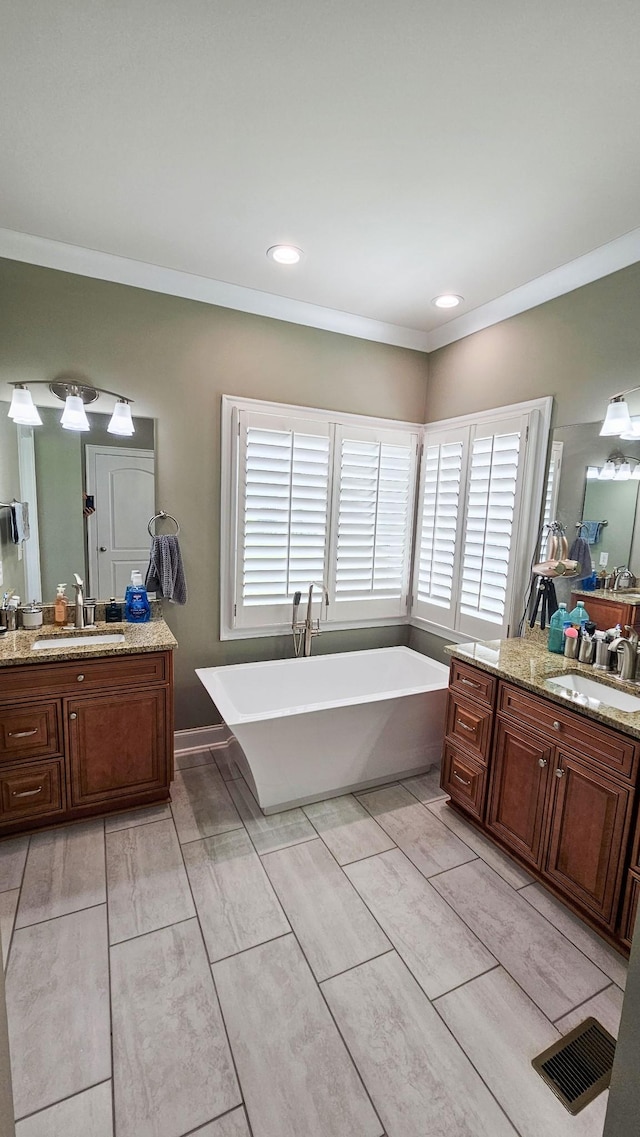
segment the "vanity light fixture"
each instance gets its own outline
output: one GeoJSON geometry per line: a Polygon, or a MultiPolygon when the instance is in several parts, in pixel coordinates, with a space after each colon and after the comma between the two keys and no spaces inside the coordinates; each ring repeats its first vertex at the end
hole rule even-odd
{"type": "Polygon", "coordinates": [[[600,468],[593,465],[587,466],[586,477],[587,480],[598,480],[600,476],[600,468]]]}
{"type": "Polygon", "coordinates": [[[602,468],[593,465],[587,466],[586,480],[599,480],[603,481],[612,480],[620,482],[631,480],[640,480],[640,459],[634,456],[628,456],[619,451],[615,451],[610,456],[602,468]],[[633,469],[631,463],[634,463],[633,469]]]}
{"type": "Polygon", "coordinates": [[[626,481],[631,479],[631,467],[629,462],[625,460],[618,465],[614,478],[617,481],[626,481]]]}
{"type": "Polygon", "coordinates": [[[462,296],[454,294],[442,294],[432,299],[432,304],[438,308],[447,309],[457,307],[464,299],[462,296]]]}
{"type": "Polygon", "coordinates": [[[615,479],[616,469],[614,462],[610,460],[608,460],[599,472],[599,480],[611,480],[615,479]]]}
{"type": "Polygon", "coordinates": [[[631,428],[620,435],[620,439],[627,441],[635,441],[640,440],[640,415],[635,415],[630,418],[631,428]]]}
{"type": "Polygon", "coordinates": [[[286,265],[293,265],[299,263],[303,255],[303,251],[295,246],[287,245],[274,245],[267,250],[267,257],[271,260],[279,264],[286,265]]]}
{"type": "MultiPolygon", "coordinates": [[[[130,399],[118,393],[93,386],[84,375],[74,372],[64,372],[51,381],[41,380],[31,380],[32,385],[46,385],[53,394],[65,404],[60,421],[64,430],[85,432],[90,430],[90,424],[85,411],[85,406],[96,401],[101,394],[108,395],[116,399],[116,404],[107,428],[108,433],[120,436],[131,436],[136,432],[131,415],[130,399]]],[[[9,415],[17,425],[36,426],[42,425],[42,420],[28,388],[22,383],[14,383],[9,415]]]]}

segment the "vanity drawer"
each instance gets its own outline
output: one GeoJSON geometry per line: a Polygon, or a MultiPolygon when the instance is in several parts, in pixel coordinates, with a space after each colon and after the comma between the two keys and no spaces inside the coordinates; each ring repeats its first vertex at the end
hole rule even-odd
{"type": "Polygon", "coordinates": [[[491,707],[493,706],[495,696],[496,680],[486,673],[478,669],[462,663],[458,659],[453,659],[451,664],[450,679],[450,689],[491,707]]]}
{"type": "Polygon", "coordinates": [[[518,688],[505,684],[500,684],[499,711],[520,724],[527,724],[541,733],[550,741],[554,739],[579,756],[595,762],[599,765],[628,779],[634,775],[636,767],[636,747],[630,739],[577,714],[567,711],[544,699],[524,693],[518,688]]]}
{"type": "Polygon", "coordinates": [[[52,761],[35,765],[7,768],[0,771],[0,823],[16,821],[62,810],[64,805],[61,761],[52,761]]]}
{"type": "Polygon", "coordinates": [[[484,811],[486,783],[486,768],[470,757],[461,753],[457,748],[446,742],[443,751],[441,785],[462,808],[481,819],[484,811]]]}
{"type": "Polygon", "coordinates": [[[487,760],[489,751],[493,713],[491,709],[479,706],[456,693],[449,691],[447,709],[446,732],[447,738],[454,739],[468,750],[472,751],[477,759],[483,762],[487,760]]]}
{"type": "Polygon", "coordinates": [[[32,697],[41,692],[60,695],[99,691],[120,687],[138,686],[169,681],[170,671],[167,652],[129,654],[116,657],[89,658],[52,664],[38,664],[5,668],[0,670],[0,702],[22,697],[32,697]]]}
{"type": "Polygon", "coordinates": [[[35,758],[52,757],[61,753],[61,732],[59,726],[59,704],[55,702],[19,707],[0,707],[0,762],[13,761],[23,758],[35,758]]]}

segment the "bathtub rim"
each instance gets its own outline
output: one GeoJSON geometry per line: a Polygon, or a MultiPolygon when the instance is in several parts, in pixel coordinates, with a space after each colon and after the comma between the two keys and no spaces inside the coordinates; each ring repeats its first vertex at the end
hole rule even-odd
{"type": "Polygon", "coordinates": [[[403,645],[394,645],[393,647],[373,648],[331,653],[321,656],[255,661],[239,664],[219,665],[206,668],[196,668],[195,672],[229,728],[237,725],[311,713],[323,710],[399,698],[446,689],[449,683],[449,666],[431,657],[403,645]],[[441,678],[430,683],[376,692],[365,696],[361,695],[304,704],[253,713],[242,713],[237,710],[221,684],[222,674],[231,671],[246,670],[295,664],[303,666],[318,659],[341,658],[381,654],[379,653],[400,652],[426,661],[439,672],[441,678]],[[217,687],[215,694],[204,677],[211,678],[212,687],[217,687]]]}

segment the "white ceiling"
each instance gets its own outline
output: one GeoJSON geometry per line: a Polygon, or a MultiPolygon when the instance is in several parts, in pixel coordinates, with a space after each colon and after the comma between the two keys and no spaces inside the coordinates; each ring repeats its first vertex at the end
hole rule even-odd
{"type": "MultiPolygon", "coordinates": [[[[423,335],[479,308],[640,227],[640,6],[636,0],[483,0],[235,0],[112,0],[108,2],[23,0],[4,6],[0,47],[0,227],[352,314],[423,335]],[[295,243],[307,253],[301,265],[288,269],[266,260],[266,248],[277,242],[295,243]],[[438,313],[430,299],[447,290],[464,295],[463,309],[438,313]]],[[[639,257],[625,246],[626,263],[639,257]]]]}

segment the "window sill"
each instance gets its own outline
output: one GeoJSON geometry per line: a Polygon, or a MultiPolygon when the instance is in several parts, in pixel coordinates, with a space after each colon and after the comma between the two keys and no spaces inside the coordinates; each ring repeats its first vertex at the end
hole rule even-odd
{"type": "MultiPolygon", "coordinates": [[[[409,625],[408,616],[363,620],[359,621],[331,622],[322,621],[320,627],[320,633],[327,633],[345,631],[353,631],[377,628],[409,625]]],[[[225,627],[220,629],[220,641],[237,640],[250,640],[254,639],[284,636],[291,636],[292,632],[290,624],[288,625],[278,625],[256,628],[244,628],[240,629],[225,627]]]]}
{"type": "Polygon", "coordinates": [[[461,643],[476,642],[475,638],[468,633],[463,633],[435,623],[415,615],[410,617],[408,621],[410,626],[433,634],[452,643],[461,643]]]}

